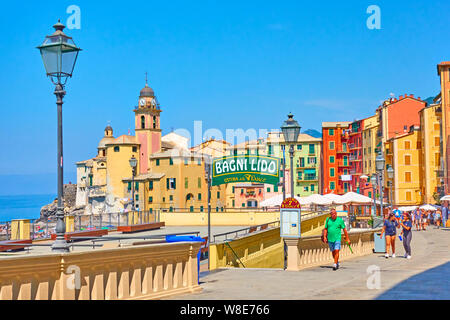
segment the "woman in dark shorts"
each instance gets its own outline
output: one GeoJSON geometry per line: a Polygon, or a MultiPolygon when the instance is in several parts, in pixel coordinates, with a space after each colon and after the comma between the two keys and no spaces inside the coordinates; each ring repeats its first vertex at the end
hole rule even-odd
{"type": "Polygon", "coordinates": [[[395,248],[396,232],[396,228],[399,228],[399,224],[396,219],[394,214],[390,212],[388,219],[385,220],[384,223],[382,231],[380,235],[380,238],[382,238],[384,232],[386,235],[385,234],[386,246],[386,252],[385,257],[389,259],[389,249],[391,246],[392,250],[392,258],[395,258],[395,248]]]}

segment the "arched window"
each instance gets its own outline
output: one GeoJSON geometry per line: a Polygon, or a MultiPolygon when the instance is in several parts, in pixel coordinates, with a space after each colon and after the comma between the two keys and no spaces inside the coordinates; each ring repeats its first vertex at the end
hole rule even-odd
{"type": "Polygon", "coordinates": [[[144,129],[145,127],[145,116],[141,116],[141,129],[144,129]]]}
{"type": "Polygon", "coordinates": [[[156,116],[153,116],[153,129],[156,129],[156,116]]]}

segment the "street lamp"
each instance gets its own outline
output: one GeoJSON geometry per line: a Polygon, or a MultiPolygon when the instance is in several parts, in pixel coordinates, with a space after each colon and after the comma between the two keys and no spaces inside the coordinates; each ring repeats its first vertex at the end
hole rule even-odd
{"type": "Polygon", "coordinates": [[[57,149],[58,195],[56,232],[56,239],[52,247],[52,251],[59,252],[69,252],[69,247],[65,239],[65,229],[63,205],[62,201],[63,195],[63,148],[62,125],[62,111],[63,99],[65,93],[64,87],[68,77],[72,77],[72,75],[78,54],[81,49],[76,46],[71,37],[64,34],[63,29],[66,27],[59,21],[54,25],[55,31],[52,35],[46,37],[43,43],[37,47],[40,51],[47,75],[55,86],[55,93],[57,100],[57,116],[58,120],[57,139],[57,149]]]}
{"type": "Polygon", "coordinates": [[[373,174],[370,179],[371,184],[372,184],[373,202],[372,217],[376,216],[376,194],[377,178],[376,174],[373,174]]]}
{"type": "Polygon", "coordinates": [[[291,197],[294,198],[294,174],[293,163],[294,149],[294,145],[297,141],[301,128],[297,121],[293,119],[293,114],[289,112],[288,118],[281,127],[281,128],[286,144],[290,144],[290,151],[289,149],[290,157],[291,179],[291,197]]]}
{"type": "Polygon", "coordinates": [[[379,188],[380,196],[379,194],[380,200],[380,215],[383,216],[383,188],[384,174],[384,170],[385,160],[380,151],[375,160],[377,174],[379,175],[379,188]]]}
{"type": "Polygon", "coordinates": [[[135,210],[135,197],[134,192],[135,194],[135,184],[134,179],[136,175],[137,161],[133,154],[132,158],[130,158],[129,163],[132,169],[132,209],[133,213],[135,210]]]}
{"type": "Polygon", "coordinates": [[[393,182],[392,180],[394,176],[394,170],[391,165],[389,165],[386,171],[387,171],[387,175],[389,180],[390,196],[390,200],[392,206],[393,204],[393,199],[392,195],[393,187],[393,182]]]}

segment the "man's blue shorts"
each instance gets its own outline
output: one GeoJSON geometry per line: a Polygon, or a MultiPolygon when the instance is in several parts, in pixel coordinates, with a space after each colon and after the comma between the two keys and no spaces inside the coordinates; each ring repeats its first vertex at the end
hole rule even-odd
{"type": "Polygon", "coordinates": [[[338,240],[334,242],[328,242],[330,250],[333,251],[342,249],[341,248],[341,242],[342,241],[338,240]]]}

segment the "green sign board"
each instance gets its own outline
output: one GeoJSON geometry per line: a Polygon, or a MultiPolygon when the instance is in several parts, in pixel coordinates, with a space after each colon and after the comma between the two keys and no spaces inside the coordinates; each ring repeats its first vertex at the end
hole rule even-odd
{"type": "Polygon", "coordinates": [[[233,156],[217,158],[213,159],[212,168],[212,186],[228,183],[248,182],[270,184],[278,184],[279,180],[279,159],[277,158],[265,156],[259,156],[244,155],[240,156],[233,156]]]}

